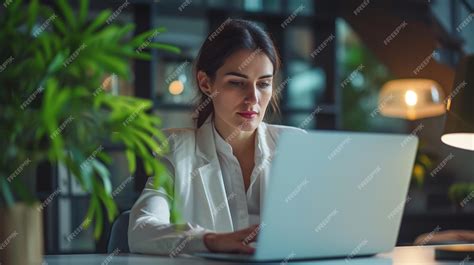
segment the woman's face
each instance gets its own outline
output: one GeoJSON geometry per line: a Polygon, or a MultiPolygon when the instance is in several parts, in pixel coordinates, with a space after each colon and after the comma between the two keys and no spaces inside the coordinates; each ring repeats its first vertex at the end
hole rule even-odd
{"type": "Polygon", "coordinates": [[[211,96],[214,107],[215,122],[224,130],[226,134],[242,131],[253,132],[264,118],[266,110],[271,99],[272,95],[273,64],[261,49],[253,50],[240,50],[231,55],[218,70],[212,83],[203,72],[198,73],[198,79],[201,90],[211,96]]]}

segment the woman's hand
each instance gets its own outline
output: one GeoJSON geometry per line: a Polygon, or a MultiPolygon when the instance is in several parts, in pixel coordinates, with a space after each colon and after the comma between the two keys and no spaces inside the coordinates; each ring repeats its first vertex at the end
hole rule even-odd
{"type": "Polygon", "coordinates": [[[253,254],[256,249],[248,245],[250,243],[255,241],[257,237],[259,229],[259,225],[253,225],[245,229],[234,232],[228,233],[222,233],[218,234],[214,233],[208,233],[204,235],[203,239],[206,246],[211,252],[240,253],[245,254],[253,254]]]}
{"type": "Polygon", "coordinates": [[[433,244],[454,241],[460,241],[465,242],[474,243],[474,231],[466,230],[448,230],[446,231],[438,232],[429,234],[429,233],[418,236],[414,243],[416,245],[420,245],[433,244]]]}

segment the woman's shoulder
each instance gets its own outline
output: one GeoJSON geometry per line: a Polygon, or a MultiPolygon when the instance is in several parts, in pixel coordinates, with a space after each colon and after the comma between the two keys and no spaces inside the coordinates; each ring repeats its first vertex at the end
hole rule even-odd
{"type": "Polygon", "coordinates": [[[166,138],[169,143],[173,145],[180,144],[184,142],[194,142],[193,140],[195,139],[196,129],[194,128],[166,128],[168,129],[163,129],[162,131],[166,138]]]}
{"type": "Polygon", "coordinates": [[[307,132],[301,128],[283,125],[280,125],[263,123],[263,127],[265,125],[267,138],[270,140],[269,144],[274,146],[275,147],[279,137],[284,131],[284,133],[297,134],[306,134],[307,132]]]}
{"type": "Polygon", "coordinates": [[[307,133],[306,130],[302,129],[298,127],[289,126],[283,125],[271,124],[265,123],[265,125],[267,129],[268,132],[272,134],[279,134],[283,132],[298,133],[307,133]]]}
{"type": "Polygon", "coordinates": [[[162,129],[162,131],[165,135],[169,136],[173,135],[178,136],[183,136],[183,137],[187,136],[194,135],[194,134],[196,130],[195,128],[165,128],[167,129],[162,129]]]}
{"type": "Polygon", "coordinates": [[[163,133],[166,138],[165,144],[169,151],[162,155],[169,160],[173,165],[185,155],[190,154],[195,150],[195,146],[196,142],[195,137],[196,133],[196,129],[190,128],[168,128],[166,129],[162,129],[163,133]]]}

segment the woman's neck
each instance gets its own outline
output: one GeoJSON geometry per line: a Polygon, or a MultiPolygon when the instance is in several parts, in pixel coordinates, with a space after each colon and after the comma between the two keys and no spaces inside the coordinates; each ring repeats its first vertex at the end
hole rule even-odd
{"type": "Polygon", "coordinates": [[[214,124],[218,133],[223,137],[223,139],[231,145],[234,154],[238,157],[246,156],[250,154],[254,153],[255,145],[256,130],[250,131],[243,131],[238,128],[234,128],[228,125],[223,121],[219,120],[218,118],[214,118],[214,124]]]}

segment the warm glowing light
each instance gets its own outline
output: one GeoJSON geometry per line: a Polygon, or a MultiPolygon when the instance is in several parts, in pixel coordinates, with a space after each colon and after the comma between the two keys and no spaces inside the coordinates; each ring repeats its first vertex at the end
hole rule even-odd
{"type": "Polygon", "coordinates": [[[184,86],[182,82],[178,80],[174,80],[176,81],[171,82],[169,86],[169,92],[173,95],[178,95],[182,93],[184,89],[184,86]]]}
{"type": "Polygon", "coordinates": [[[417,93],[411,90],[407,90],[405,94],[405,103],[409,106],[415,106],[417,104],[418,98],[417,93]]]}
{"type": "Polygon", "coordinates": [[[373,116],[379,112],[383,115],[389,117],[402,118],[412,120],[437,116],[445,113],[444,93],[440,86],[436,81],[428,79],[397,79],[386,82],[383,86],[380,92],[379,97],[378,108],[371,115],[373,116]]]}

